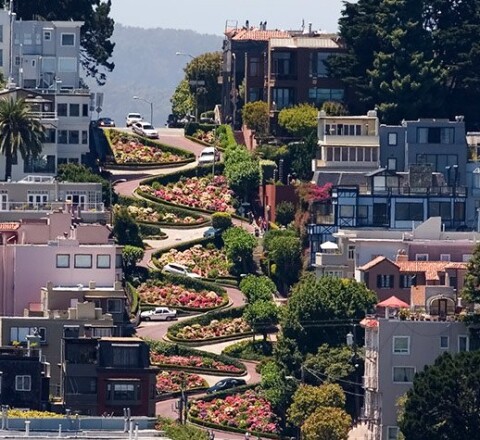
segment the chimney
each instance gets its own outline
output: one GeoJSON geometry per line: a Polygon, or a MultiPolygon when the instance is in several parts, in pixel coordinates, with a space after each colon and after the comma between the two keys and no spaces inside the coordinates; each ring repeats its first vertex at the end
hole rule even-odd
{"type": "Polygon", "coordinates": [[[309,22],[309,25],[308,30],[309,34],[312,34],[312,22],[309,22]]]}

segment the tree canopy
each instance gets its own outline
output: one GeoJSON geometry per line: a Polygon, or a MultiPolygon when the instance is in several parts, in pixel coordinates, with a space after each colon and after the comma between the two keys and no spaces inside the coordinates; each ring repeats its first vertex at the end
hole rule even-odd
{"type": "Polygon", "coordinates": [[[480,31],[480,4],[475,0],[448,2],[440,0],[402,0],[394,2],[390,0],[360,0],[356,2],[345,2],[339,22],[340,34],[346,46],[347,54],[330,57],[327,61],[330,75],[343,80],[354,99],[348,102],[350,113],[357,114],[364,113],[375,106],[379,108],[382,121],[388,123],[399,123],[401,119],[416,119],[420,117],[444,117],[465,114],[467,123],[478,122],[480,111],[477,104],[480,93],[480,47],[477,37],[480,31]]]}
{"type": "MultiPolygon", "coordinates": [[[[42,19],[51,21],[70,20],[83,21],[85,22],[81,29],[81,39],[82,55],[80,60],[88,75],[94,77],[101,86],[106,80],[106,72],[111,72],[115,67],[113,62],[109,61],[112,55],[115,44],[110,39],[114,30],[114,20],[109,17],[111,9],[111,0],[16,0],[14,9],[18,17],[24,20],[42,19]]],[[[0,6],[8,5],[8,0],[0,0],[0,6]]]]}
{"type": "Polygon", "coordinates": [[[454,355],[446,353],[439,357],[433,365],[426,367],[424,371],[417,374],[413,381],[413,387],[408,391],[403,414],[400,420],[399,426],[406,440],[469,440],[477,436],[480,428],[480,401],[479,397],[480,383],[480,351],[471,351],[454,355]]]}
{"type": "Polygon", "coordinates": [[[351,426],[351,417],[343,409],[335,407],[319,407],[316,411],[307,418],[301,429],[303,440],[347,440],[349,431],[351,426]]]}
{"type": "Polygon", "coordinates": [[[294,339],[303,353],[316,351],[323,342],[332,345],[342,345],[345,340],[345,336],[352,321],[359,321],[364,317],[366,312],[372,311],[377,301],[376,294],[368,289],[364,284],[351,279],[343,279],[325,276],[318,278],[311,273],[302,277],[300,281],[292,289],[282,322],[283,333],[285,337],[294,339]],[[346,325],[341,326],[342,322],[346,325]]]}
{"type": "Polygon", "coordinates": [[[273,281],[269,278],[265,276],[248,275],[242,279],[239,285],[240,289],[245,296],[248,303],[251,304],[255,302],[260,300],[267,301],[272,300],[274,294],[276,290],[276,287],[273,281]]]}
{"type": "Polygon", "coordinates": [[[480,303],[480,245],[477,245],[472,256],[467,265],[467,271],[465,277],[464,285],[462,293],[462,298],[467,301],[472,302],[480,303]]]}
{"type": "Polygon", "coordinates": [[[231,227],[222,234],[222,236],[225,246],[225,250],[228,258],[233,264],[232,270],[235,275],[240,275],[240,273],[248,273],[254,268],[253,251],[256,245],[256,239],[250,233],[239,227],[231,227]]]}
{"type": "Polygon", "coordinates": [[[318,109],[314,106],[308,103],[304,103],[291,107],[282,109],[278,116],[278,121],[279,125],[285,128],[291,135],[302,138],[309,136],[316,131],[318,123],[317,122],[318,109]]]}
{"type": "Polygon", "coordinates": [[[252,102],[249,102],[244,105],[242,109],[242,116],[244,124],[251,129],[256,131],[256,134],[260,136],[265,136],[268,134],[269,126],[269,111],[267,102],[262,101],[256,101],[252,102]]]}

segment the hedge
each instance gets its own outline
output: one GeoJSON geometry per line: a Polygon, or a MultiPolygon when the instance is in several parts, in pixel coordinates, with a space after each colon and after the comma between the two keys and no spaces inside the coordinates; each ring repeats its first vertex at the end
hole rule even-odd
{"type": "Polygon", "coordinates": [[[202,237],[200,238],[180,243],[176,243],[169,247],[163,248],[156,251],[152,254],[152,260],[156,267],[158,267],[158,258],[160,255],[169,251],[172,249],[176,249],[179,251],[183,251],[189,249],[195,245],[200,244],[204,246],[209,243],[214,243],[215,239],[214,237],[210,237],[206,238],[202,237]]]}
{"type": "Polygon", "coordinates": [[[189,216],[194,218],[203,219],[203,221],[201,222],[190,224],[180,224],[169,222],[142,222],[140,223],[151,225],[159,226],[164,228],[189,229],[202,227],[211,223],[210,219],[204,216],[189,210],[180,208],[176,205],[170,204],[168,209],[164,203],[159,203],[157,198],[151,197],[156,201],[150,200],[145,200],[132,197],[119,196],[118,201],[120,205],[130,206],[132,205],[146,208],[149,207],[160,213],[172,213],[180,217],[185,217],[189,216]]]}
{"type": "Polygon", "coordinates": [[[195,161],[195,155],[188,151],[158,142],[130,133],[124,132],[120,132],[117,130],[108,129],[103,131],[113,157],[112,138],[112,133],[118,133],[119,137],[124,136],[135,139],[139,137],[144,145],[160,149],[163,151],[172,153],[185,158],[184,160],[176,162],[164,163],[139,163],[115,164],[119,166],[125,166],[131,168],[132,166],[137,167],[149,167],[161,165],[172,166],[176,166],[195,161]]]}
{"type": "Polygon", "coordinates": [[[154,223],[138,222],[137,222],[139,229],[140,234],[144,239],[149,237],[156,236],[161,237],[158,239],[165,239],[167,238],[167,234],[162,231],[158,225],[154,223]]]}
{"type": "MultiPolygon", "coordinates": [[[[214,291],[217,295],[221,296],[224,302],[218,306],[200,309],[198,308],[175,306],[167,306],[169,307],[187,312],[206,312],[223,308],[229,306],[229,298],[225,289],[207,282],[193,278],[172,274],[165,274],[161,272],[157,272],[151,271],[150,274],[151,274],[150,278],[154,280],[173,284],[177,285],[181,285],[187,289],[200,290],[209,290],[214,291]]],[[[142,311],[151,309],[159,306],[162,304],[150,304],[141,302],[142,311]]],[[[131,287],[135,289],[136,296],[139,296],[134,286],[131,287]]]]}
{"type": "Polygon", "coordinates": [[[204,124],[196,122],[189,122],[185,127],[184,132],[185,136],[189,136],[191,137],[196,131],[201,130],[207,132],[215,130],[218,126],[215,124],[204,124]]]}
{"type": "MultiPolygon", "coordinates": [[[[207,401],[208,402],[215,399],[223,399],[226,397],[243,393],[250,389],[255,389],[259,384],[249,384],[251,385],[240,386],[233,389],[230,389],[203,396],[197,400],[207,401]]],[[[246,433],[247,430],[226,425],[211,423],[191,416],[188,411],[188,420],[192,423],[200,425],[208,428],[237,433],[246,433]]],[[[277,439],[281,439],[281,435],[260,432],[256,431],[248,431],[254,439],[255,436],[277,439]]]]}
{"type": "Polygon", "coordinates": [[[153,364],[163,369],[173,369],[197,373],[215,375],[224,376],[228,375],[237,377],[245,375],[247,371],[246,366],[241,362],[233,358],[226,356],[197,350],[182,345],[146,339],[147,343],[150,345],[151,351],[167,355],[190,356],[198,356],[233,365],[243,371],[236,373],[228,372],[211,368],[197,367],[190,367],[176,366],[168,364],[153,364]]]}
{"type": "Polygon", "coordinates": [[[187,344],[205,345],[214,342],[222,342],[251,336],[255,333],[253,331],[242,333],[224,336],[202,339],[189,340],[178,338],[175,336],[181,328],[195,324],[200,324],[201,326],[205,326],[215,319],[220,320],[228,318],[237,318],[242,317],[245,306],[237,307],[215,311],[211,311],[193,318],[175,324],[169,327],[167,334],[168,339],[172,341],[187,344]]]}

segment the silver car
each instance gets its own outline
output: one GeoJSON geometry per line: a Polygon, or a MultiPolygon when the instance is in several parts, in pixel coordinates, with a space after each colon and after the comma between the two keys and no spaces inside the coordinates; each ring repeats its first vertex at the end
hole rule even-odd
{"type": "Polygon", "coordinates": [[[187,267],[181,264],[177,263],[168,263],[163,267],[163,271],[166,272],[174,274],[186,276],[192,278],[201,278],[201,276],[195,273],[190,271],[187,267]]]}
{"type": "Polygon", "coordinates": [[[147,321],[154,320],[158,320],[169,321],[175,319],[178,311],[164,307],[157,307],[151,310],[145,311],[140,314],[141,319],[147,321]]]}

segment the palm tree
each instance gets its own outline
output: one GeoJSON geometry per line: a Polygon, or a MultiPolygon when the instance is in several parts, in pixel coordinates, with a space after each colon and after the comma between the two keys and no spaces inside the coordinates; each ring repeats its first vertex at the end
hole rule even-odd
{"type": "Polygon", "coordinates": [[[10,99],[0,99],[0,153],[4,155],[6,160],[5,173],[5,182],[11,176],[13,159],[19,152],[23,160],[34,159],[38,157],[42,150],[42,146],[44,129],[40,122],[30,114],[30,108],[24,99],[10,99]]]}

